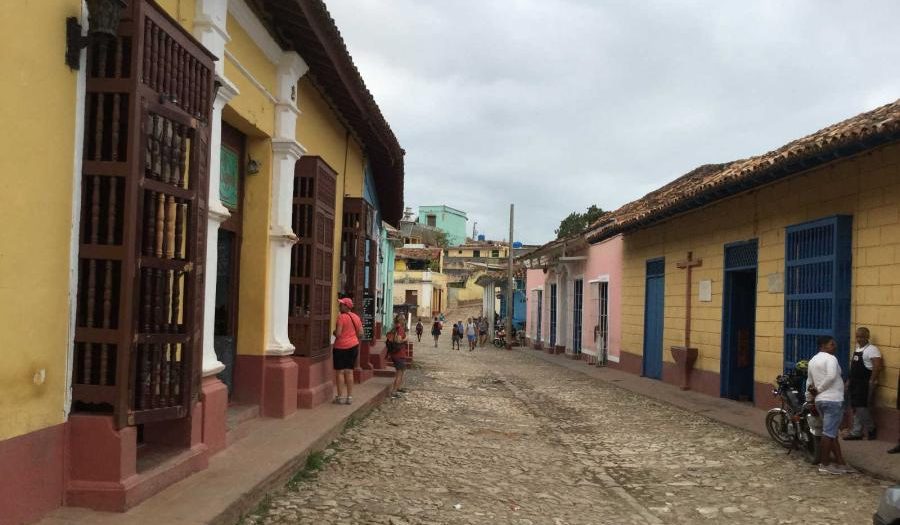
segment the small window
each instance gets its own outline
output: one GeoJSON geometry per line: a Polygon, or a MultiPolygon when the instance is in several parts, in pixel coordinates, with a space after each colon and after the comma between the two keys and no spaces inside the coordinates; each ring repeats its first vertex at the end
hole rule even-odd
{"type": "Polygon", "coordinates": [[[436,227],[436,215],[427,215],[426,217],[427,225],[432,227],[436,227]]]}
{"type": "Polygon", "coordinates": [[[473,257],[477,258],[481,256],[480,254],[480,250],[474,250],[473,253],[473,257]]]}
{"type": "Polygon", "coordinates": [[[463,250],[458,250],[458,254],[462,254],[463,252],[463,250]]]}
{"type": "Polygon", "coordinates": [[[496,258],[500,257],[500,251],[498,250],[492,250],[491,255],[491,257],[496,258]]]}

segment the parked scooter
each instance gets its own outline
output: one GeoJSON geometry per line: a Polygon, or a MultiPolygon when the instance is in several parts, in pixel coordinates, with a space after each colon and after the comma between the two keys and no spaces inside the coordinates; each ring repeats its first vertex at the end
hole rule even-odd
{"type": "Polygon", "coordinates": [[[806,378],[803,367],[799,366],[800,370],[791,370],[787,374],[776,377],[776,388],[772,394],[781,398],[781,407],[768,410],[766,417],[766,427],[773,440],[790,451],[796,449],[802,452],[805,460],[811,463],[818,463],[819,455],[820,439],[822,434],[822,423],[813,401],[806,398],[804,386],[806,378]]]}
{"type": "Polygon", "coordinates": [[[492,338],[492,343],[495,347],[500,348],[505,348],[506,344],[505,330],[501,329],[495,330],[495,335],[493,339],[492,338]]]}

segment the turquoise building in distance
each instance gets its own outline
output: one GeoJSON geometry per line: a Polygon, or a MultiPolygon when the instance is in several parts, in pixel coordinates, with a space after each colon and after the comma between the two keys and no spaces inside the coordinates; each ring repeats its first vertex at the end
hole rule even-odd
{"type": "Polygon", "coordinates": [[[445,232],[450,246],[456,246],[464,244],[466,240],[467,228],[467,217],[466,212],[444,205],[438,205],[436,206],[419,206],[418,211],[418,222],[421,224],[434,227],[445,232]]]}

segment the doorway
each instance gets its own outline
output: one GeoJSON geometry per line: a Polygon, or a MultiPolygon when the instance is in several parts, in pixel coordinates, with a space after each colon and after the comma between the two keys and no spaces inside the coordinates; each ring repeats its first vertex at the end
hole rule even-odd
{"type": "Polygon", "coordinates": [[[648,260],[646,264],[644,336],[643,347],[643,366],[642,375],[655,379],[661,379],[662,373],[663,338],[664,322],[665,262],[663,258],[648,260]]]}
{"type": "Polygon", "coordinates": [[[583,304],[583,279],[575,279],[573,285],[573,314],[572,353],[576,355],[580,355],[582,350],[583,304]]]}
{"type": "Polygon", "coordinates": [[[239,267],[242,233],[242,202],[244,177],[242,160],[245,156],[246,137],[236,129],[223,122],[222,127],[221,156],[220,160],[221,174],[219,193],[222,203],[230,211],[230,217],[219,226],[217,242],[216,291],[215,306],[214,333],[214,346],[218,360],[224,364],[225,368],[218,376],[228,388],[229,396],[234,392],[234,376],[237,348],[237,332],[239,313],[239,267]]]}
{"type": "Polygon", "coordinates": [[[721,397],[743,401],[753,401],[754,386],[755,322],[757,279],[757,260],[758,244],[756,239],[750,241],[728,244],[725,248],[725,269],[723,293],[723,311],[721,377],[721,397]]]}

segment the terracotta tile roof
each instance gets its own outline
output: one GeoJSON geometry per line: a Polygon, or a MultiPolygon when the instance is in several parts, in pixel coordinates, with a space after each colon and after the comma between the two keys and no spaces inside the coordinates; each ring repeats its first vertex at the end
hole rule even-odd
{"type": "Polygon", "coordinates": [[[399,259],[422,260],[439,260],[442,250],[439,248],[397,248],[395,251],[395,257],[399,259]]]}
{"type": "Polygon", "coordinates": [[[597,221],[585,236],[594,243],[622,232],[648,226],[672,216],[706,205],[715,201],[825,164],[900,139],[900,100],[835,124],[762,155],[721,164],[710,164],[701,166],[638,200],[633,201],[597,221]]]}

